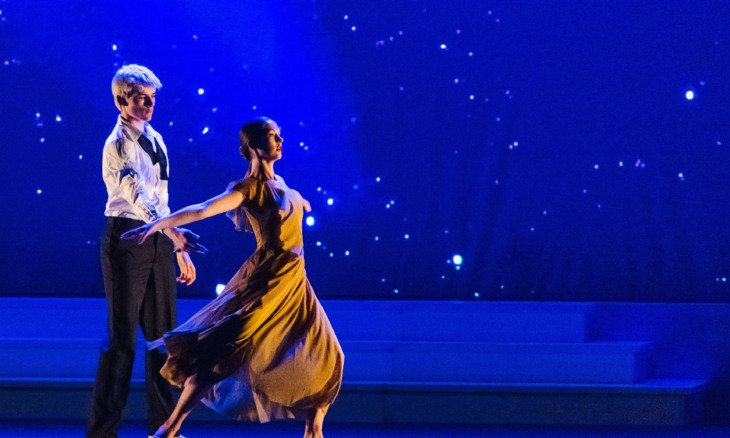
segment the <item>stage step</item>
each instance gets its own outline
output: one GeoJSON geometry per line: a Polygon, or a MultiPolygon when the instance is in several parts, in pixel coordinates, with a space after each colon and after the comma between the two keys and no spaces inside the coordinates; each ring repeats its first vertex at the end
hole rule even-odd
{"type": "Polygon", "coordinates": [[[403,302],[363,301],[356,304],[334,301],[326,303],[325,309],[340,339],[355,340],[373,340],[475,342],[583,342],[588,340],[588,323],[593,307],[591,303],[438,302],[435,306],[434,302],[415,301],[403,302]]]}
{"type": "MultiPolygon", "coordinates": [[[[637,383],[646,376],[645,359],[650,343],[645,342],[540,343],[403,342],[370,341],[341,341],[346,356],[345,374],[349,379],[360,380],[430,381],[560,383],[637,383]]],[[[0,362],[0,376],[13,377],[41,377],[48,376],[78,378],[95,376],[102,340],[89,338],[0,338],[0,355],[6,359],[0,362]]],[[[136,360],[132,376],[144,377],[143,360],[136,360]]],[[[144,342],[137,343],[137,357],[144,355],[144,342]]]]}
{"type": "MultiPolygon", "coordinates": [[[[686,373],[683,369],[695,359],[701,364],[708,364],[707,346],[701,355],[678,341],[695,343],[697,336],[680,336],[686,331],[695,334],[708,314],[723,322],[730,313],[730,307],[641,305],[620,307],[598,303],[550,303],[327,301],[322,302],[345,352],[345,380],[340,398],[330,411],[328,421],[488,423],[497,424],[581,424],[679,426],[700,420],[708,408],[700,402],[710,383],[705,372],[686,373]],[[671,324],[661,319],[671,314],[671,324]],[[622,321],[617,329],[612,321],[622,321]]],[[[85,417],[106,327],[106,302],[102,299],[0,299],[0,419],[79,419],[85,417]]],[[[127,417],[140,419],[145,417],[142,385],[144,340],[139,336],[127,417]]],[[[183,321],[203,306],[208,300],[183,300],[178,302],[178,320],[183,321]]],[[[200,419],[220,418],[203,408],[194,415],[200,419]]],[[[717,341],[717,352],[726,345],[717,341]]]]}
{"type": "MultiPolygon", "coordinates": [[[[326,301],[323,305],[340,340],[361,340],[487,342],[583,342],[588,340],[588,322],[594,306],[589,303],[437,302],[413,301],[405,302],[361,301],[353,302],[326,301]]],[[[48,298],[42,299],[3,298],[0,310],[0,337],[67,337],[78,338],[104,336],[107,324],[106,303],[103,299],[48,298]]],[[[179,300],[177,307],[178,321],[184,321],[206,304],[209,300],[179,300]]]]}
{"type": "MultiPolygon", "coordinates": [[[[329,411],[328,421],[348,422],[463,423],[508,424],[565,424],[659,426],[680,426],[697,421],[701,412],[700,396],[707,383],[697,380],[651,380],[636,384],[520,384],[449,382],[345,381],[338,399],[329,411]]],[[[41,379],[1,378],[0,419],[86,419],[93,378],[41,379]]],[[[145,419],[144,388],[142,380],[136,379],[132,382],[126,418],[140,420],[145,419]]],[[[193,419],[209,421],[231,421],[206,408],[200,408],[193,412],[193,419]]]]}
{"type": "Polygon", "coordinates": [[[559,383],[636,383],[647,377],[646,358],[651,344],[647,342],[534,343],[433,342],[343,341],[342,346],[346,356],[345,373],[352,380],[437,381],[559,383]]]}

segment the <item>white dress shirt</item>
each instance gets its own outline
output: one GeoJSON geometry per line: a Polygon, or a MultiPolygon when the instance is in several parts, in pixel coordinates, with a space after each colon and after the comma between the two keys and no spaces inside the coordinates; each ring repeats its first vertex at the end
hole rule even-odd
{"type": "MultiPolygon", "coordinates": [[[[160,163],[153,164],[152,157],[140,146],[139,139],[142,134],[151,142],[155,151],[158,146],[167,158],[167,150],[161,136],[146,122],[144,132],[139,131],[119,116],[117,123],[104,146],[102,162],[102,175],[107,189],[108,197],[104,216],[131,218],[149,222],[159,217],[168,215],[170,211],[168,204],[168,180],[161,178],[160,163]]],[[[166,171],[169,177],[169,158],[166,171]]]]}

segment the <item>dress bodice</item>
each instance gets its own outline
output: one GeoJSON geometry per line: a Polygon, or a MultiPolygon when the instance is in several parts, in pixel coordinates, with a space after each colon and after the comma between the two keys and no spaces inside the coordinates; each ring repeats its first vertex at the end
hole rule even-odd
{"type": "Polygon", "coordinates": [[[230,184],[229,189],[236,190],[242,193],[244,198],[240,206],[228,213],[237,228],[252,232],[256,236],[257,248],[281,249],[293,252],[299,255],[303,255],[302,220],[305,208],[309,210],[309,203],[295,190],[289,188],[281,177],[263,181],[253,178],[245,178],[230,184]]]}

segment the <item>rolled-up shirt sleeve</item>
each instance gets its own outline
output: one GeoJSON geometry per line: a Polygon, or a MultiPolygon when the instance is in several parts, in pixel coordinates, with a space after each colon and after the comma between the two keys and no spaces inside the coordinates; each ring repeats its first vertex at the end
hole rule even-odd
{"type": "Polygon", "coordinates": [[[138,163],[130,149],[133,145],[123,138],[119,138],[105,145],[103,153],[102,166],[102,175],[110,198],[118,201],[125,201],[139,219],[149,222],[158,218],[159,214],[154,204],[150,201],[150,197],[146,191],[147,182],[142,173],[138,163]]]}

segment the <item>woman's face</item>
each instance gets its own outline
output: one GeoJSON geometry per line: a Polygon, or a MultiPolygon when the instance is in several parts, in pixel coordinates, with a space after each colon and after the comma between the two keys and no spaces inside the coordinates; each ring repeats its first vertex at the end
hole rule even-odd
{"type": "Polygon", "coordinates": [[[274,121],[265,126],[263,134],[255,141],[253,146],[257,149],[262,159],[272,161],[279,160],[282,156],[282,146],[283,140],[280,129],[274,121]]]}

